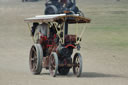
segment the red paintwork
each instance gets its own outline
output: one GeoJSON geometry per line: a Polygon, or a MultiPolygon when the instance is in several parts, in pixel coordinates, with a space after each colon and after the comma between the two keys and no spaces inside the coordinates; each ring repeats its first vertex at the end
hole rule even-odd
{"type": "Polygon", "coordinates": [[[77,47],[71,44],[69,44],[64,47],[66,48],[71,47],[75,48],[77,47]]]}

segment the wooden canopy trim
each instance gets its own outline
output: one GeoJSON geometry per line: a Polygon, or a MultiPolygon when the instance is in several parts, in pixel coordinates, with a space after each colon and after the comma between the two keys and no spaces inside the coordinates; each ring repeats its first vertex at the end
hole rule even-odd
{"type": "Polygon", "coordinates": [[[37,22],[43,22],[41,23],[45,22],[43,23],[50,22],[58,22],[62,21],[62,22],[66,21],[70,24],[77,23],[90,23],[91,20],[88,18],[80,16],[72,15],[60,14],[56,14],[58,15],[43,15],[37,16],[30,18],[25,19],[25,22],[32,22],[30,23],[37,22]]]}

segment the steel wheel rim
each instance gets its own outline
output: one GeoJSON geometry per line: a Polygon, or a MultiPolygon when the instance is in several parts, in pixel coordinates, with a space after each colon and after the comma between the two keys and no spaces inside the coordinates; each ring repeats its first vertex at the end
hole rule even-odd
{"type": "Polygon", "coordinates": [[[76,64],[75,68],[76,74],[79,72],[80,68],[80,62],[78,54],[75,61],[75,66],[76,64]]]}
{"type": "Polygon", "coordinates": [[[30,57],[29,62],[30,60],[30,68],[33,72],[34,71],[37,69],[37,52],[35,47],[33,46],[31,50],[30,57]]]}
{"type": "Polygon", "coordinates": [[[55,66],[56,68],[55,64],[55,60],[53,55],[51,55],[50,60],[50,68],[49,66],[51,75],[54,75],[55,71],[55,66]]]}
{"type": "Polygon", "coordinates": [[[49,63],[49,67],[50,75],[54,77],[56,76],[58,69],[58,57],[56,53],[54,52],[52,52],[50,57],[49,60],[50,58],[49,63]]]}
{"type": "Polygon", "coordinates": [[[74,74],[78,77],[80,77],[82,70],[82,56],[78,53],[76,53],[74,57],[73,64],[74,64],[73,69],[74,74]]]}

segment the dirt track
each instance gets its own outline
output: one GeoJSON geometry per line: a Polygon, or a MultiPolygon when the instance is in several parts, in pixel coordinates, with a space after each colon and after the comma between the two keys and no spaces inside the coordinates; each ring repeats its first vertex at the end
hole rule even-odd
{"type": "MultiPolygon", "coordinates": [[[[94,36],[98,34],[96,33],[95,33],[91,30],[87,30],[87,42],[85,38],[82,44],[82,47],[81,52],[83,56],[83,72],[81,77],[80,78],[76,78],[72,73],[72,68],[70,71],[69,75],[65,76],[61,76],[59,75],[58,74],[56,78],[49,76],[49,72],[44,69],[43,70],[41,75],[32,75],[29,70],[28,61],[28,57],[30,48],[33,43],[32,42],[29,31],[28,32],[27,26],[24,22],[24,18],[31,17],[37,15],[43,14],[43,8],[44,2],[39,2],[31,3],[33,2],[27,3],[21,3],[20,1],[14,0],[0,0],[0,85],[43,85],[41,84],[50,85],[127,85],[128,83],[128,62],[127,64],[128,58],[128,52],[127,54],[128,49],[123,50],[119,50],[115,48],[109,49],[111,48],[107,49],[102,45],[102,43],[100,47],[96,45],[96,44],[92,42],[96,40],[91,40],[93,35],[94,36]]],[[[81,7],[85,7],[85,9],[87,11],[87,15],[91,15],[89,16],[93,18],[97,16],[92,17],[94,15],[92,14],[97,3],[93,3],[95,4],[94,6],[87,0],[87,2],[81,3],[80,2],[85,0],[79,0],[79,6],[81,7]],[[84,3],[87,5],[85,6],[84,3]]],[[[88,28],[98,23],[94,22],[91,22],[93,23],[88,26],[88,28]]],[[[80,8],[83,10],[84,8],[80,8]]],[[[103,35],[104,33],[100,34],[103,35]]],[[[98,0],[101,1],[103,0],[98,0]]],[[[102,9],[102,4],[101,7],[102,9]]]]}

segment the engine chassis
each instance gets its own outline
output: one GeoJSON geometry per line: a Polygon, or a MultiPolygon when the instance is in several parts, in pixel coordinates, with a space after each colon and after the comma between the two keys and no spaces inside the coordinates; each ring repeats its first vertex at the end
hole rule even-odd
{"type": "MultiPolygon", "coordinates": [[[[78,78],[81,74],[82,70],[82,57],[80,53],[76,52],[73,58],[71,57],[74,49],[80,50],[80,45],[81,37],[79,37],[76,35],[70,35],[68,34],[68,30],[65,26],[66,23],[70,24],[75,23],[90,23],[90,19],[89,18],[79,17],[81,16],[77,16],[71,15],[73,16],[66,15],[62,15],[51,17],[45,18],[48,16],[46,15],[44,16],[36,17],[32,18],[28,18],[25,20],[28,24],[28,25],[31,32],[31,28],[29,24],[30,22],[35,23],[35,22],[40,24],[44,23],[48,25],[48,28],[49,32],[45,35],[39,31],[38,33],[37,31],[38,39],[36,40],[34,40],[34,46],[33,44],[30,51],[29,62],[30,66],[30,70],[31,70],[33,74],[40,74],[43,68],[49,69],[51,75],[54,77],[58,74],[57,73],[58,71],[61,75],[65,75],[68,74],[69,70],[73,67],[73,72],[78,78]]],[[[33,36],[32,37],[33,39],[33,36]]]]}

